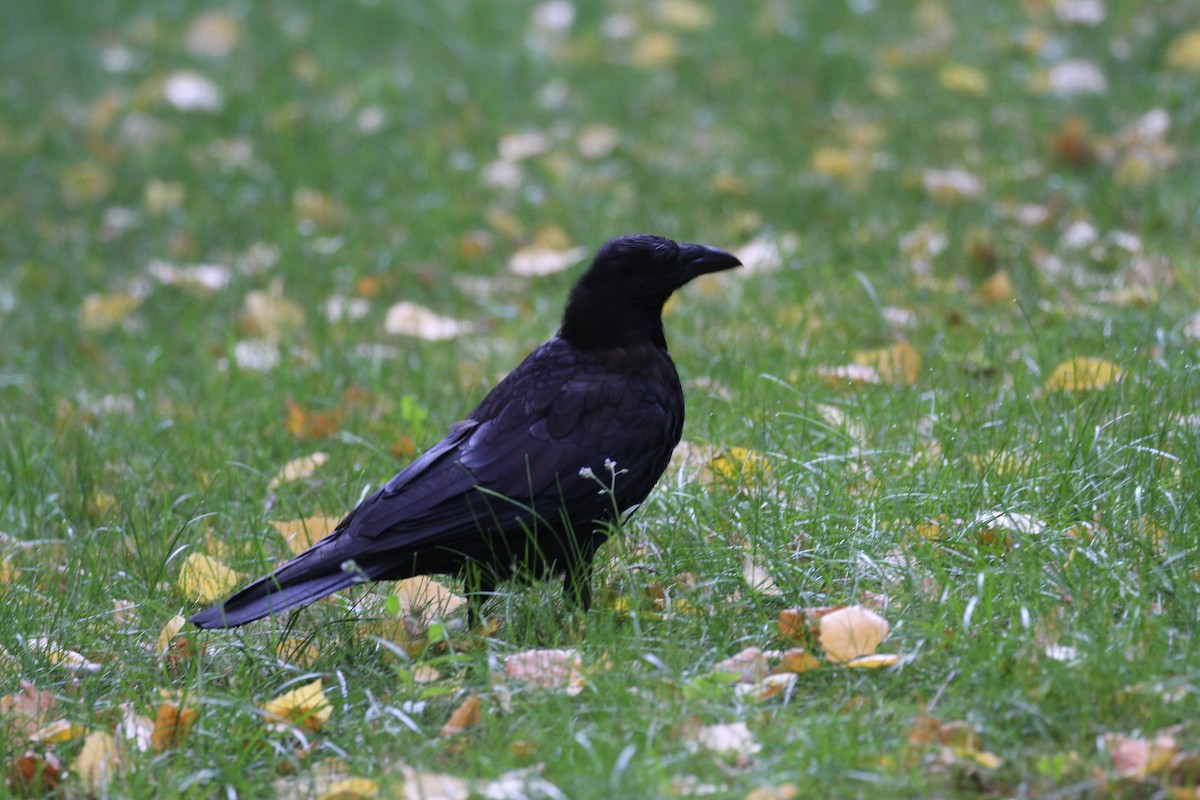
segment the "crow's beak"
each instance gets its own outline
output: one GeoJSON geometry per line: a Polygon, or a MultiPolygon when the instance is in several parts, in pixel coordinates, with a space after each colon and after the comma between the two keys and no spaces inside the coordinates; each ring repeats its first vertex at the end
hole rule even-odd
{"type": "Polygon", "coordinates": [[[689,243],[681,245],[681,259],[689,265],[692,277],[742,266],[742,262],[735,256],[722,250],[702,245],[689,243]]]}

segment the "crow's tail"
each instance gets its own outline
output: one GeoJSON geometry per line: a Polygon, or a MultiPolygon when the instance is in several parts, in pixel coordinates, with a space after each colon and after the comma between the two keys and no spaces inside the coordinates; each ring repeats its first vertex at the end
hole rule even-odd
{"type": "Polygon", "coordinates": [[[361,571],[342,569],[341,564],[321,559],[315,564],[304,563],[308,560],[302,555],[271,574],[252,583],[225,600],[192,616],[189,621],[200,628],[231,628],[314,601],[341,589],[368,579],[361,571]]]}

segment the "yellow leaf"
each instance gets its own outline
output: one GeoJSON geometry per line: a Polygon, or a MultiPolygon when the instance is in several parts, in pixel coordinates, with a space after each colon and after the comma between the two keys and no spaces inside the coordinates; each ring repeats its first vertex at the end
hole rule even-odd
{"type": "Polygon", "coordinates": [[[1046,380],[1045,388],[1050,391],[1080,392],[1103,388],[1109,384],[1120,379],[1122,375],[1121,369],[1111,362],[1099,358],[1078,356],[1059,364],[1046,380]]]}
{"type": "Polygon", "coordinates": [[[710,8],[692,0],[667,0],[656,5],[659,17],[666,24],[685,30],[693,31],[711,28],[714,22],[714,14],[710,8]]]}
{"type": "Polygon", "coordinates": [[[466,603],[466,599],[456,594],[443,584],[426,576],[419,576],[398,581],[392,592],[399,600],[399,616],[417,616],[426,622],[449,615],[466,603]]]}
{"type": "Polygon", "coordinates": [[[991,304],[998,304],[1009,301],[1014,297],[1015,293],[1010,274],[1007,270],[999,270],[984,281],[980,286],[979,295],[984,302],[991,304]]]}
{"type": "Polygon", "coordinates": [[[346,777],[332,782],[316,795],[317,800],[359,800],[374,797],[379,793],[380,787],[375,781],[360,777],[346,777]]]}
{"type": "Polygon", "coordinates": [[[75,739],[87,733],[87,729],[83,726],[64,719],[57,719],[39,728],[28,736],[31,742],[61,743],[75,739]]]}
{"type": "Polygon", "coordinates": [[[914,347],[906,342],[900,341],[889,346],[859,351],[855,355],[853,360],[857,364],[875,369],[883,380],[893,383],[902,383],[911,384],[915,383],[920,371],[921,359],[914,347]]]}
{"type": "Polygon", "coordinates": [[[180,704],[178,694],[160,690],[163,699],[157,707],[151,738],[151,746],[155,752],[161,752],[171,747],[182,746],[199,713],[194,709],[185,707],[180,704]]]}
{"type": "Polygon", "coordinates": [[[305,684],[276,697],[261,707],[269,716],[281,721],[293,724],[314,732],[319,731],[332,715],[332,707],[328,702],[324,693],[321,678],[310,683],[305,684]]]}
{"type": "Polygon", "coordinates": [[[828,661],[837,663],[851,661],[862,656],[871,655],[887,635],[889,628],[887,621],[877,614],[860,606],[849,606],[822,616],[819,621],[819,640],[828,661]]]}
{"type": "Polygon", "coordinates": [[[800,790],[794,785],[789,783],[785,783],[777,786],[764,786],[756,788],[747,794],[744,800],[794,800],[800,796],[800,790]]]}
{"type": "Polygon", "coordinates": [[[663,32],[651,32],[642,35],[635,41],[631,54],[631,62],[637,69],[650,70],[665,67],[674,63],[680,55],[680,47],[678,39],[673,35],[663,32]]]}
{"type": "Polygon", "coordinates": [[[1168,47],[1166,55],[1166,66],[1172,70],[1184,72],[1200,72],[1200,29],[1192,29],[1177,36],[1168,47]]]}
{"type": "Polygon", "coordinates": [[[895,665],[901,660],[901,656],[897,654],[872,654],[858,657],[845,662],[844,666],[848,668],[865,669],[873,669],[895,665]]]}
{"type": "Polygon", "coordinates": [[[789,648],[783,655],[781,662],[776,668],[775,672],[784,672],[800,674],[817,668],[822,664],[819,660],[806,650],[802,648],[789,648]]]}
{"type": "Polygon", "coordinates": [[[821,176],[846,183],[856,188],[865,185],[873,169],[874,159],[869,151],[860,147],[848,149],[823,146],[815,149],[810,156],[809,164],[811,169],[821,176]]]}
{"type": "Polygon", "coordinates": [[[73,765],[73,770],[78,774],[84,785],[97,794],[102,794],[120,765],[120,758],[116,738],[110,733],[98,730],[92,732],[85,741],[83,747],[73,765]]]}
{"type": "Polygon", "coordinates": [[[249,328],[271,343],[277,343],[305,325],[306,315],[304,310],[300,305],[284,296],[282,279],[275,279],[267,291],[251,291],[245,296],[243,316],[249,328]]]}
{"type": "Polygon", "coordinates": [[[446,738],[454,736],[479,723],[482,717],[482,700],[476,695],[472,694],[468,696],[455,710],[441,729],[439,735],[446,738]]]}
{"type": "Polygon", "coordinates": [[[769,462],[766,457],[754,451],[739,447],[731,447],[708,461],[706,466],[715,475],[730,481],[736,481],[740,478],[749,481],[761,479],[769,475],[771,470],[769,462]]]}
{"type": "Polygon", "coordinates": [[[139,298],[127,293],[112,293],[110,294],[91,294],[85,297],[80,312],[80,325],[83,330],[89,332],[102,332],[112,329],[123,321],[142,302],[139,298]]]}
{"type": "Polygon", "coordinates": [[[282,535],[293,554],[299,554],[330,534],[340,521],[339,517],[319,515],[311,517],[288,521],[271,521],[270,524],[282,535]]]}
{"type": "Polygon", "coordinates": [[[157,642],[159,655],[165,653],[174,639],[182,630],[186,622],[185,618],[181,615],[176,615],[170,619],[160,632],[157,642]]]}
{"type": "Polygon", "coordinates": [[[939,71],[938,78],[940,85],[947,90],[974,96],[982,96],[988,93],[989,83],[987,76],[979,70],[971,66],[959,64],[951,64],[945,66],[939,71]]]}
{"type": "Polygon", "coordinates": [[[199,552],[193,552],[187,556],[180,570],[177,583],[180,593],[190,600],[202,602],[214,602],[230,592],[243,580],[243,576],[211,557],[199,552]]]}
{"type": "Polygon", "coordinates": [[[268,490],[273,491],[281,485],[310,477],[320,467],[328,461],[329,455],[324,452],[316,452],[309,455],[297,458],[287,462],[271,480],[268,485],[268,490]]]}
{"type": "Polygon", "coordinates": [[[87,161],[66,167],[61,171],[59,181],[62,198],[67,205],[74,208],[99,202],[111,192],[115,182],[111,170],[102,163],[94,161],[87,161]]]}

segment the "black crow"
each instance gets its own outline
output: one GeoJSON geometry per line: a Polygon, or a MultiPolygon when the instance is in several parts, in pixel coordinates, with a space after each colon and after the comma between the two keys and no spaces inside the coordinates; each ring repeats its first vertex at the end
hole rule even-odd
{"type": "Polygon", "coordinates": [[[370,580],[391,580],[432,573],[457,573],[464,576],[474,619],[483,598],[507,578],[563,574],[566,598],[589,608],[592,559],[614,523],[644,500],[665,470],[682,433],[685,397],[664,336],[661,312],[671,294],[697,276],[741,265],[736,257],[721,250],[650,235],[633,235],[607,241],[571,291],[559,332],[507,375],[466,419],[452,426],[450,433],[351,511],[331,534],[271,573],[190,618],[200,628],[232,627],[311,602],[350,585],[370,580]]]}

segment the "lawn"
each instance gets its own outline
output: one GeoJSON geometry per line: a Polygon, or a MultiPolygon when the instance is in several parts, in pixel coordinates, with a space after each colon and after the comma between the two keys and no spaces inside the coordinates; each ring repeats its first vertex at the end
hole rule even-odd
{"type": "Polygon", "coordinates": [[[11,3],[0,36],[0,746],[10,795],[73,797],[733,797],[1196,797],[1200,791],[1200,646],[1196,642],[1200,596],[1200,314],[1200,9],[1194,2],[1098,0],[573,3],[181,2],[11,3]],[[554,585],[507,586],[474,632],[462,615],[407,607],[389,585],[358,589],[275,621],[201,634],[178,619],[291,554],[275,522],[317,530],[432,444],[555,326],[573,280],[603,240],[637,231],[702,242],[741,254],[745,269],[696,281],[668,305],[666,333],[689,399],[685,441],[658,489],[599,556],[595,610],[574,615],[554,585]],[[876,668],[839,663],[823,607],[857,606],[889,623],[876,668]]]}

